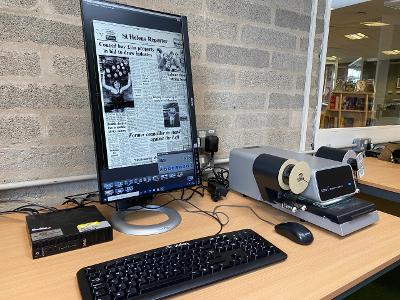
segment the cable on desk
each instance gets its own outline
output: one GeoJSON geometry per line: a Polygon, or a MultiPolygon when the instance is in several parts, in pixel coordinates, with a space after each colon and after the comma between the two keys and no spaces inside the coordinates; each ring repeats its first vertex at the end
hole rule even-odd
{"type": "MultiPolygon", "coordinates": [[[[220,227],[220,228],[217,233],[214,234],[217,235],[222,232],[224,225],[226,225],[224,222],[223,224],[219,218],[219,217],[214,216],[211,212],[203,210],[187,200],[186,201],[182,200],[181,201],[190,205],[197,209],[197,211],[192,211],[188,210],[184,207],[182,208],[186,209],[184,210],[190,213],[201,213],[206,215],[216,220],[220,227]]],[[[228,216],[228,220],[229,222],[229,218],[228,216]]]]}
{"type": "MultiPolygon", "coordinates": [[[[189,196],[185,197],[185,189],[181,189],[181,195],[178,199],[170,193],[160,194],[156,196],[166,195],[172,198],[172,200],[153,208],[143,205],[142,208],[151,209],[157,209],[168,205],[176,201],[180,201],[177,203],[186,203],[194,207],[197,211],[188,210],[186,207],[182,206],[185,211],[191,213],[199,213],[204,214],[212,218],[217,221],[220,227],[219,231],[216,234],[220,233],[225,225],[229,222],[229,216],[222,212],[218,212],[214,214],[210,211],[203,210],[192,203],[188,201],[197,193],[202,197],[204,196],[204,191],[205,187],[201,185],[194,188],[186,188],[192,192],[189,196]],[[224,215],[227,220],[225,223],[222,222],[217,213],[224,215]],[[200,188],[203,191],[199,191],[200,188]]],[[[151,200],[154,201],[155,199],[151,200]]],[[[139,210],[141,209],[136,209],[139,210]]]]}
{"type": "Polygon", "coordinates": [[[62,203],[62,205],[71,204],[73,204],[79,207],[81,207],[93,202],[100,202],[90,199],[98,196],[98,191],[94,191],[92,192],[70,195],[63,198],[67,200],[62,203]],[[85,197],[80,197],[83,196],[85,197]]]}
{"type": "Polygon", "coordinates": [[[20,213],[30,215],[32,215],[32,213],[28,211],[21,211],[9,210],[7,211],[0,211],[0,215],[11,214],[16,213],[20,213]]]}
{"type": "Polygon", "coordinates": [[[53,207],[48,206],[36,203],[30,203],[15,208],[11,210],[4,211],[0,211],[0,215],[12,213],[21,213],[31,215],[35,214],[39,214],[41,211],[45,210],[55,212],[53,211],[58,211],[58,209],[53,207]]]}
{"type": "Polygon", "coordinates": [[[273,226],[276,226],[276,224],[259,216],[252,207],[248,206],[240,205],[219,205],[215,207],[214,206],[213,212],[214,214],[217,213],[217,209],[223,207],[227,207],[242,208],[246,208],[252,211],[255,216],[262,221],[267,223],[273,226]]]}
{"type": "Polygon", "coordinates": [[[75,205],[77,207],[83,207],[89,204],[96,203],[100,203],[106,205],[115,209],[115,206],[109,203],[102,203],[98,200],[91,199],[99,196],[99,192],[98,191],[94,191],[92,192],[84,193],[63,197],[67,200],[62,203],[62,205],[71,204],[75,205]],[[83,196],[85,197],[80,197],[83,196]]]}

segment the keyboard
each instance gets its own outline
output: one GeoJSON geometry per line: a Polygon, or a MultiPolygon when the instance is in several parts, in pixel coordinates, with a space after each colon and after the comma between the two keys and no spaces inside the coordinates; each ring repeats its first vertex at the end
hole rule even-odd
{"type": "Polygon", "coordinates": [[[287,258],[286,254],[271,243],[250,229],[231,232],[215,235],[171,245],[131,255],[83,268],[77,272],[77,277],[80,290],[83,299],[109,300],[114,299],[156,299],[165,297],[209,284],[276,263],[287,258]]]}

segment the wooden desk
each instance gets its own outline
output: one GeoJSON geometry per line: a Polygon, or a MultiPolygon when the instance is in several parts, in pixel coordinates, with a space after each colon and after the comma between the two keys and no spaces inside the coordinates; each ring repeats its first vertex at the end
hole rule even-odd
{"type": "Polygon", "coordinates": [[[366,157],[364,160],[365,171],[365,175],[359,182],[362,184],[370,186],[400,194],[400,164],[396,164],[380,160],[376,158],[370,157],[366,157]]]}
{"type": "MultiPolygon", "coordinates": [[[[247,208],[223,208],[220,210],[229,214],[230,222],[223,230],[228,231],[251,228],[279,247],[288,254],[288,259],[284,262],[189,292],[178,295],[177,299],[318,299],[330,299],[342,293],[387,267],[400,261],[400,219],[384,213],[380,213],[380,219],[378,223],[344,238],[335,235],[311,225],[307,225],[313,232],[315,239],[311,246],[301,246],[275,233],[273,227],[257,219],[247,208]]],[[[81,299],[75,274],[80,268],[122,256],[174,243],[214,234],[219,228],[216,222],[207,216],[185,212],[178,203],[174,203],[182,216],[182,222],[175,230],[155,236],[130,236],[114,232],[114,241],[32,261],[23,216],[14,215],[0,216],[1,253],[0,258],[1,273],[0,280],[0,299],[81,299]]],[[[291,217],[271,208],[265,204],[248,199],[231,192],[227,199],[217,204],[229,204],[250,205],[263,217],[277,223],[292,219],[291,217]]],[[[204,209],[210,209],[217,205],[207,197],[203,198],[197,197],[192,200],[204,209]]],[[[112,213],[110,207],[102,206],[103,213],[108,216],[112,213]]],[[[138,219],[141,224],[149,219],[138,219]]],[[[169,199],[159,199],[161,203],[169,199]]]]}
{"type": "Polygon", "coordinates": [[[396,164],[380,160],[376,158],[370,157],[364,158],[365,173],[364,177],[359,180],[360,190],[365,194],[397,202],[400,202],[400,164],[396,164]]]}

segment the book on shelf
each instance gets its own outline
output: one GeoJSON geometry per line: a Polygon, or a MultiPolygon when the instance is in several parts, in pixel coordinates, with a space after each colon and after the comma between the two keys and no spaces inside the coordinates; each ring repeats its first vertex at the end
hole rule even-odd
{"type": "Polygon", "coordinates": [[[344,110],[365,110],[365,98],[354,96],[347,96],[343,98],[342,109],[344,110]]]}
{"type": "Polygon", "coordinates": [[[340,97],[338,96],[332,95],[330,99],[330,101],[329,108],[333,110],[337,110],[339,105],[339,101],[340,97]]]}
{"type": "Polygon", "coordinates": [[[343,127],[354,127],[354,118],[344,117],[343,120],[343,127]]]}

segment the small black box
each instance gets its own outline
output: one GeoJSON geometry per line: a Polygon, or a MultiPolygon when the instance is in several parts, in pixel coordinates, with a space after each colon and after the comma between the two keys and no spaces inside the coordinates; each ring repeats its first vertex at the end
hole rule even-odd
{"type": "Polygon", "coordinates": [[[87,207],[74,208],[61,210],[54,212],[26,216],[27,228],[32,251],[33,259],[43,257],[85,247],[113,240],[113,231],[110,224],[98,210],[95,206],[85,206],[87,207]]]}

